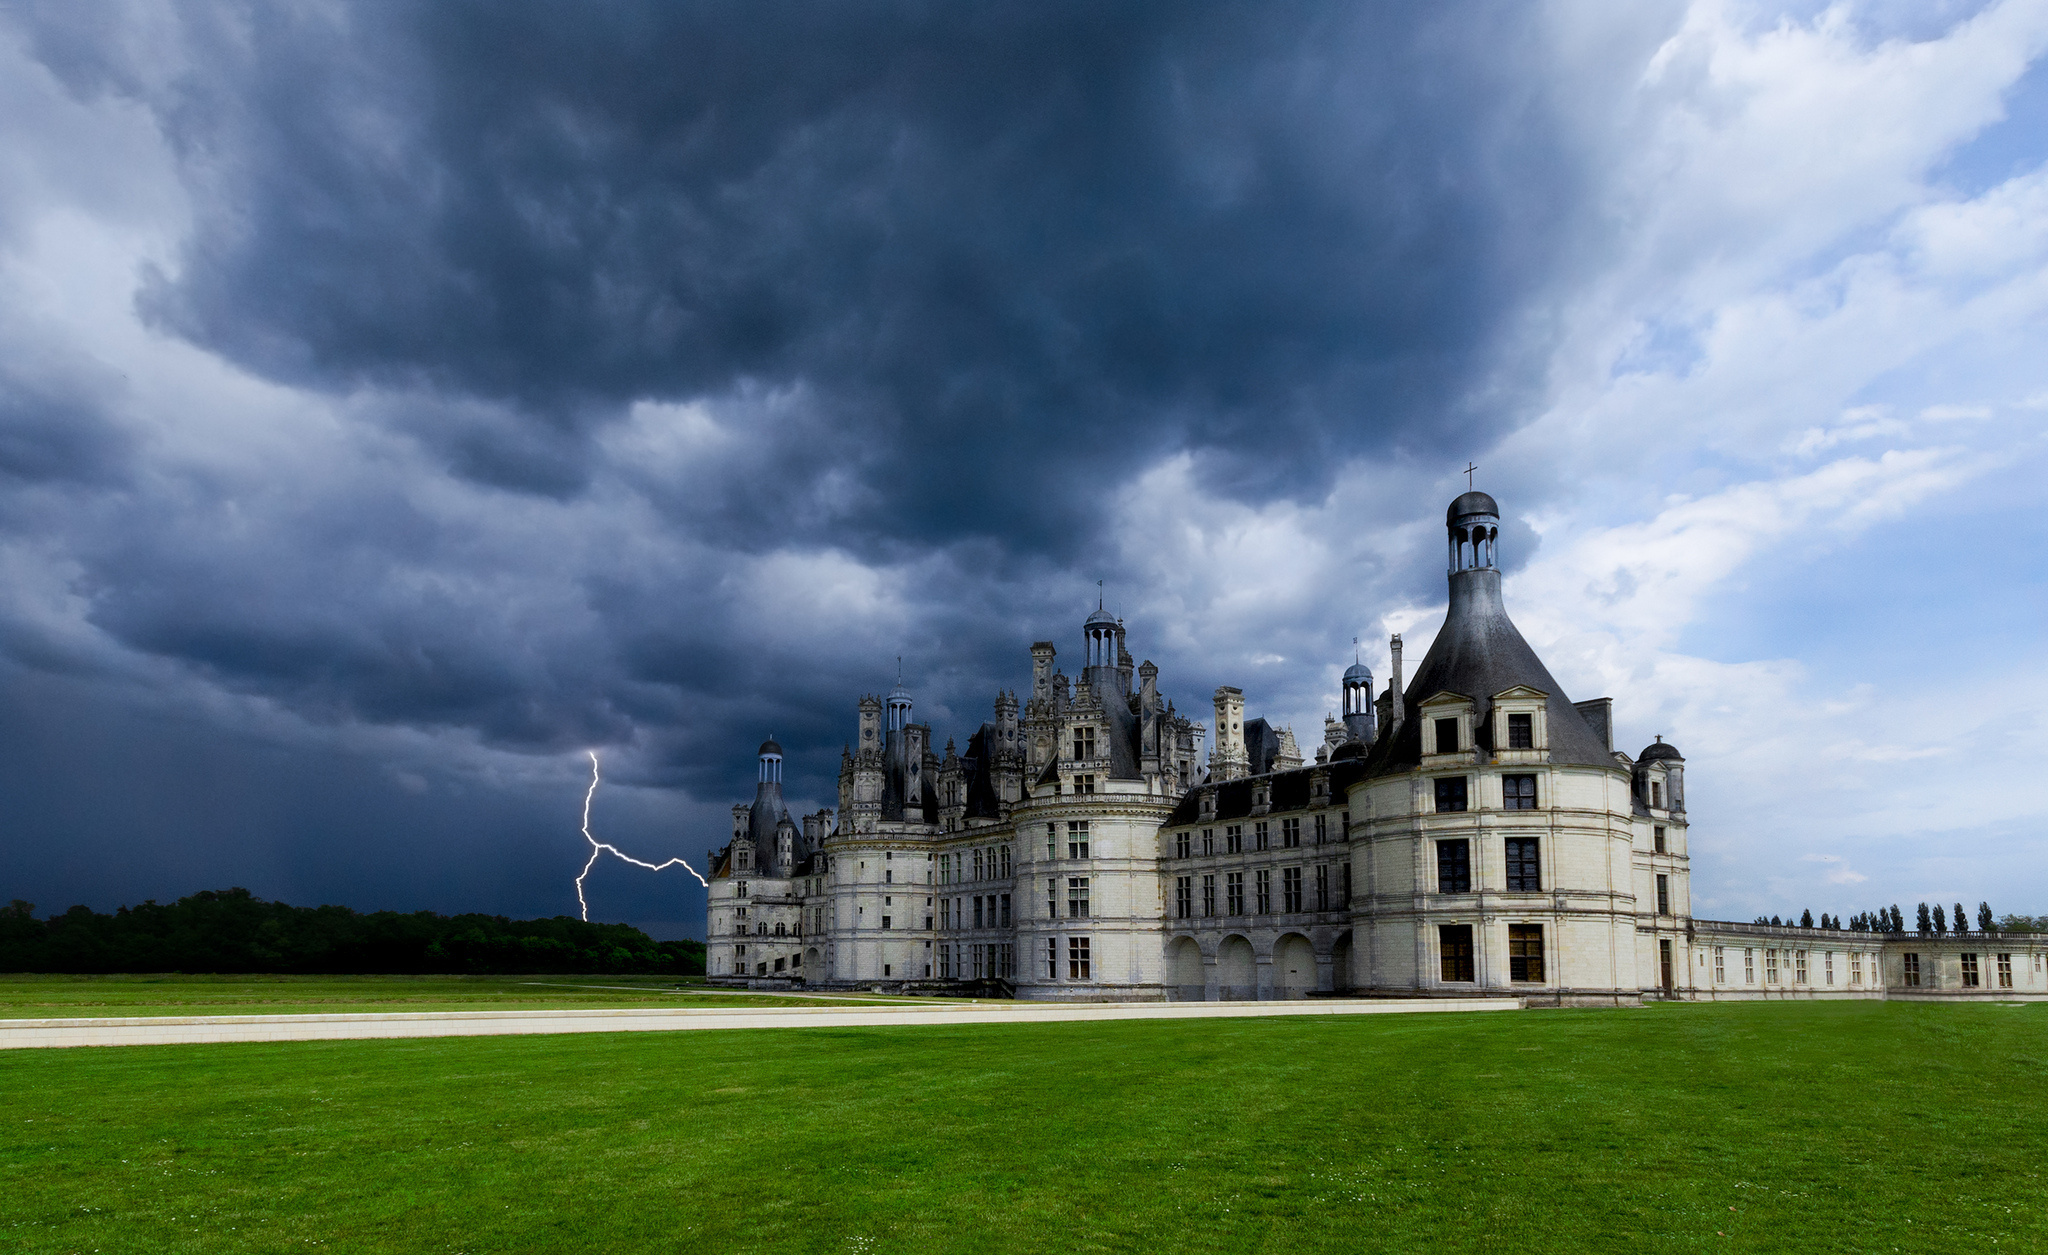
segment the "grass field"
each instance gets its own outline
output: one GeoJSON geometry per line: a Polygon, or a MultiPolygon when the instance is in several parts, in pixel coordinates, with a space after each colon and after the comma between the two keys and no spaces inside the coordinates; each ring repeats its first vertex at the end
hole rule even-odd
{"type": "Polygon", "coordinates": [[[38,1018],[565,1009],[631,1007],[789,1005],[811,1001],[764,994],[678,990],[678,978],[595,976],[468,977],[450,976],[397,977],[195,976],[58,976],[0,975],[0,1020],[38,1018]]]}
{"type": "Polygon", "coordinates": [[[14,1051],[0,1055],[0,1248],[34,1251],[978,1251],[2048,1251],[2048,1006],[1845,1004],[1658,1006],[1628,1011],[725,1032],[14,1051]]]}

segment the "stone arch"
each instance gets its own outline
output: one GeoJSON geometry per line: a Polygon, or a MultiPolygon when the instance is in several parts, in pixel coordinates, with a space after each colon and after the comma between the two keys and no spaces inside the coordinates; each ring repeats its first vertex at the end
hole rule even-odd
{"type": "Polygon", "coordinates": [[[1318,978],[1314,947],[1308,938],[1299,933],[1290,933],[1281,937],[1275,944],[1272,961],[1273,997],[1280,999],[1302,999],[1317,988],[1318,978]]]}
{"type": "Polygon", "coordinates": [[[817,947],[811,947],[804,952],[804,961],[807,977],[822,977],[820,970],[821,953],[817,947]]]}
{"type": "Polygon", "coordinates": [[[1347,930],[1338,937],[1332,948],[1332,984],[1335,991],[1340,994],[1349,993],[1355,983],[1353,933],[1347,930]]]}
{"type": "Polygon", "coordinates": [[[1206,980],[1203,957],[1200,947],[1193,938],[1183,937],[1169,942],[1168,957],[1168,983],[1177,1001],[1202,1001],[1206,995],[1206,980]]]}
{"type": "Polygon", "coordinates": [[[1251,1001],[1257,998],[1256,960],[1251,943],[1242,935],[1231,935],[1223,940],[1217,951],[1217,973],[1218,999],[1225,1001],[1251,1001]]]}

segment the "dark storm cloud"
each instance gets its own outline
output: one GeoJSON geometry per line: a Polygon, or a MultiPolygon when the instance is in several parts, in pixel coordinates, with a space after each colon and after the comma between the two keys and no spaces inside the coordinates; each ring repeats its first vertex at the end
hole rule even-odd
{"type": "MultiPolygon", "coordinates": [[[[1316,492],[1336,457],[1395,444],[1426,449],[1512,416],[1468,407],[1474,386],[1515,370],[1499,353],[1532,285],[1543,282],[1576,175],[1512,52],[1532,39],[1524,6],[1032,5],[458,4],[184,9],[190,66],[144,93],[189,161],[201,214],[181,269],[145,296],[161,322],[272,377],[343,390],[368,383],[485,398],[506,407],[409,424],[457,473],[537,492],[568,493],[584,482],[584,436],[634,398],[726,398],[749,386],[807,385],[808,406],[754,417],[756,438],[797,457],[698,521],[743,539],[770,530],[828,466],[853,471],[879,507],[820,522],[842,543],[970,532],[1058,548],[1088,534],[1092,496],[1163,450],[1196,448],[1214,482],[1246,496],[1316,492]]],[[[93,11],[56,12],[45,55],[79,82],[135,81],[76,29],[93,11]]]]}
{"type": "MultiPolygon", "coordinates": [[[[1451,460],[1518,421],[1544,351],[1529,316],[1569,263],[1581,172],[1556,135],[1525,5],[450,4],[24,8],[26,42],[78,101],[142,105],[168,145],[190,212],[176,255],[137,298],[150,324],[316,402],[331,425],[280,415],[274,448],[239,397],[217,427],[159,443],[122,434],[135,394],[87,372],[0,378],[0,479],[69,487],[46,508],[8,510],[13,535],[55,537],[52,586],[83,609],[0,624],[26,691],[104,641],[216,692],[276,703],[317,730],[371,728],[534,756],[614,745],[619,778],[714,801],[749,788],[752,745],[772,731],[791,751],[792,794],[828,804],[853,701],[888,685],[899,653],[942,740],[972,733],[996,687],[1022,683],[1029,640],[1070,637],[1083,590],[1118,561],[1109,531],[1134,475],[1185,452],[1202,491],[1244,501],[1317,500],[1351,459],[1451,460]]],[[[455,884],[483,841],[428,764],[418,810],[356,759],[323,776],[310,750],[247,792],[313,836],[237,836],[291,846],[348,840],[334,798],[384,789],[361,824],[411,823],[407,848],[455,884]]],[[[177,821],[130,834],[121,797],[94,814],[109,848],[205,831],[216,792],[166,769],[131,784],[177,821]]],[[[170,733],[160,721],[112,714],[62,725],[68,763],[103,723],[110,754],[170,733]]],[[[1347,606],[1293,621],[1266,643],[1305,652],[1347,606]]],[[[497,814],[561,782],[543,774],[478,807],[497,814]]],[[[1169,677],[1185,702],[1225,678],[1186,664],[1169,677]]],[[[94,701],[121,710],[122,663],[106,662],[94,701]]],[[[203,717],[259,742],[229,702],[203,717]]],[[[260,776],[254,752],[229,746],[214,757],[260,776]]]]}

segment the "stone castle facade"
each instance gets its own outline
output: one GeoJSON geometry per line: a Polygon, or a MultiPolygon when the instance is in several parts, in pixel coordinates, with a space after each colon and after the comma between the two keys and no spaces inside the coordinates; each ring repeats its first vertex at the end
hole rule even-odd
{"type": "Polygon", "coordinates": [[[1344,674],[1343,718],[1329,719],[1311,760],[1288,731],[1246,716],[1239,688],[1214,691],[1214,739],[1162,697],[1154,664],[1133,664],[1121,621],[1099,609],[1083,623],[1084,662],[1070,681],[1049,641],[1032,645],[1029,697],[1005,691],[965,745],[936,749],[905,688],[859,702],[857,741],[842,755],[838,808],[793,819],[782,802],[780,746],[762,744],[756,798],[733,808],[733,839],[713,855],[706,943],[711,976],[757,983],[962,990],[1066,1000],[1241,1000],[1319,996],[1514,996],[1549,1005],[1632,1005],[1646,998],[2048,996],[2048,936],[1939,936],[1744,925],[1692,917],[1684,757],[1661,737],[1632,756],[1614,748],[1610,698],[1571,702],[1507,616],[1496,562],[1499,508],[1486,493],[1466,492],[1447,510],[1449,614],[1430,649],[1405,684],[1400,637],[1384,691],[1361,664],[1344,674]]]}

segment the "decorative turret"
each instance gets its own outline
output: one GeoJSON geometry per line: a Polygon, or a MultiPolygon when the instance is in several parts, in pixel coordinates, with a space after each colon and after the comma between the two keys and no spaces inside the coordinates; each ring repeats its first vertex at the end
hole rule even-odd
{"type": "Polygon", "coordinates": [[[1469,491],[1459,496],[1448,508],[1446,517],[1449,549],[1449,571],[1496,568],[1496,546],[1499,528],[1499,509],[1493,498],[1484,492],[1469,491]]]}
{"type": "Polygon", "coordinates": [[[1242,691],[1236,687],[1220,686],[1215,692],[1214,700],[1217,725],[1215,738],[1210,754],[1210,780],[1220,782],[1241,778],[1249,772],[1249,763],[1245,745],[1243,720],[1244,702],[1242,691]]]}
{"type": "Polygon", "coordinates": [[[1374,740],[1376,723],[1373,708],[1373,679],[1370,669],[1359,660],[1345,671],[1343,678],[1343,697],[1344,725],[1348,740],[1369,744],[1374,740]]]}
{"type": "Polygon", "coordinates": [[[1659,734],[1651,746],[1645,747],[1638,756],[1634,768],[1634,789],[1639,801],[1647,808],[1681,814],[1685,811],[1683,773],[1685,760],[1675,746],[1664,742],[1659,734]]]}

